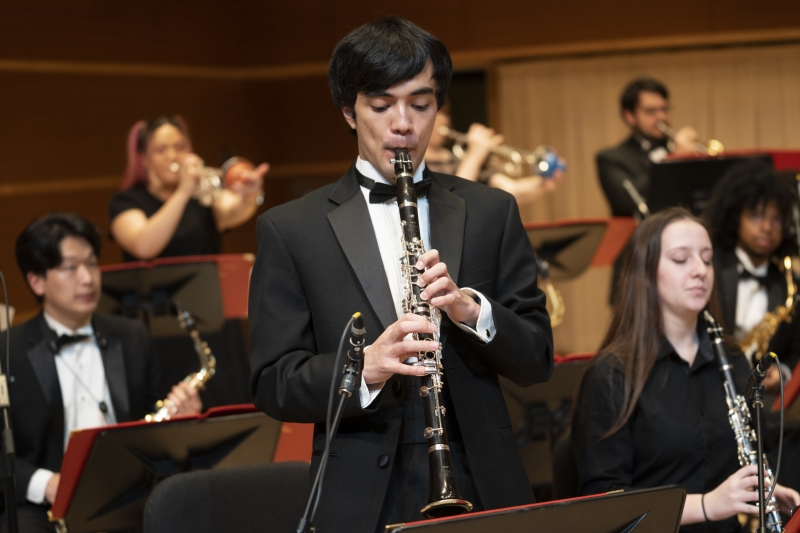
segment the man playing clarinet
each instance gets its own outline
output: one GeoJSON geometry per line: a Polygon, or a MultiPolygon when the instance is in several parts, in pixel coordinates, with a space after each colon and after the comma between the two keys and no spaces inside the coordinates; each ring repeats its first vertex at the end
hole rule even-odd
{"type": "Polygon", "coordinates": [[[265,213],[258,219],[258,254],[252,275],[250,305],[253,399],[260,408],[278,420],[315,423],[312,478],[319,465],[324,444],[327,401],[339,339],[350,315],[359,310],[364,316],[367,343],[359,393],[348,399],[338,434],[331,447],[325,483],[314,525],[327,531],[380,532],[385,524],[423,519],[420,510],[429,504],[428,446],[419,387],[423,367],[404,363],[419,353],[437,349],[432,340],[414,340],[411,334],[433,334],[436,328],[422,316],[402,313],[401,224],[395,193],[395,149],[405,149],[411,158],[421,234],[427,252],[419,258],[421,297],[440,310],[445,422],[453,467],[462,498],[479,511],[533,502],[533,495],[514,442],[510,420],[498,382],[499,374],[525,386],[548,380],[553,366],[552,336],[543,293],[537,287],[535,261],[512,195],[426,169],[423,160],[437,111],[445,102],[452,69],[448,51],[439,40],[402,18],[384,18],[355,29],[336,46],[328,71],[333,99],[357,137],[358,158],[339,181],[265,213]]]}

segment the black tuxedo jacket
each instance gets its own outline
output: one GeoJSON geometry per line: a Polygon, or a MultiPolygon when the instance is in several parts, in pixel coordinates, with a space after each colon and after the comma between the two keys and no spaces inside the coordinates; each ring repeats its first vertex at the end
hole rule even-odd
{"type": "MultiPolygon", "coordinates": [[[[39,468],[60,472],[64,449],[64,406],[54,358],[56,337],[41,313],[27,322],[11,329],[10,371],[5,366],[5,333],[0,344],[0,353],[5,372],[14,378],[9,382],[12,422],[17,461],[15,465],[18,502],[22,504],[26,503],[26,492],[31,476],[39,468]]],[[[105,373],[117,421],[122,422],[140,419],[153,410],[154,404],[167,391],[161,390],[156,359],[151,353],[149,337],[144,325],[137,321],[115,316],[97,313],[93,316],[92,324],[103,361],[105,373]]]]}
{"type": "Polygon", "coordinates": [[[646,201],[648,199],[649,189],[649,170],[652,164],[646,151],[642,149],[641,144],[631,135],[630,137],[619,145],[599,152],[596,157],[597,168],[601,185],[611,208],[612,216],[633,216],[639,212],[635,203],[623,186],[624,179],[628,179],[646,201]]]}
{"type": "MultiPolygon", "coordinates": [[[[398,319],[367,206],[352,167],[337,183],[321,188],[300,199],[269,210],[258,219],[258,254],[253,270],[249,303],[253,401],[263,410],[279,420],[316,423],[312,477],[317,467],[324,442],[324,423],[331,377],[342,373],[333,364],[342,331],[350,316],[358,310],[364,315],[368,345],[398,319]]],[[[552,336],[543,293],[537,287],[535,262],[512,195],[455,177],[431,172],[433,183],[428,193],[431,241],[425,248],[437,248],[457,286],[477,289],[490,301],[497,334],[487,345],[445,320],[442,327],[444,382],[450,393],[479,498],[486,509],[529,503],[534,499],[514,441],[510,420],[498,382],[501,374],[524,386],[548,380],[553,366],[552,336]]],[[[400,433],[405,389],[401,376],[393,376],[370,406],[362,410],[357,393],[347,402],[345,414],[332,450],[316,523],[329,531],[374,532],[381,510],[400,433]]]]}
{"type": "MultiPolygon", "coordinates": [[[[714,258],[717,290],[718,290],[725,330],[733,334],[735,327],[739,273],[738,267],[739,262],[734,251],[716,249],[714,258]]],[[[778,354],[782,363],[793,369],[800,357],[800,322],[796,312],[792,322],[785,322],[779,326],[769,345],[769,350],[778,354]]],[[[785,276],[774,263],[770,262],[767,275],[766,286],[768,297],[768,311],[774,311],[776,307],[784,304],[787,296],[787,290],[785,276]]]]}

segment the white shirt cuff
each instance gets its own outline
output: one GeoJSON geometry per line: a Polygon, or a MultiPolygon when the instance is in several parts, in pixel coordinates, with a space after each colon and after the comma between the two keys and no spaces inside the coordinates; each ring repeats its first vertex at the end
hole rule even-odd
{"type": "Polygon", "coordinates": [[[27,500],[36,504],[41,504],[45,503],[45,494],[47,485],[54,474],[54,472],[44,469],[37,469],[32,476],[28,484],[26,496],[27,500]]]}
{"type": "MultiPolygon", "coordinates": [[[[360,403],[362,408],[365,408],[369,406],[381,392],[385,382],[380,383],[378,387],[373,390],[369,390],[368,386],[365,382],[362,375],[361,384],[359,390],[360,403]]],[[[371,345],[364,348],[364,353],[368,349],[371,345]]]]}
{"type": "Polygon", "coordinates": [[[454,322],[458,327],[463,330],[470,333],[485,343],[489,343],[496,335],[496,331],[490,302],[479,292],[469,288],[460,289],[472,297],[478,299],[480,303],[480,310],[478,319],[475,328],[471,327],[459,322],[454,322]]]}

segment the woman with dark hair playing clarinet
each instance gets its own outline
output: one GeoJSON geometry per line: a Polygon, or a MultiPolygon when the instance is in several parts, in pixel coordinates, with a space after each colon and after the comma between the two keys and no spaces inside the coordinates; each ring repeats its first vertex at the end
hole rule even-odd
{"type": "MultiPolygon", "coordinates": [[[[582,382],[572,428],[574,450],[583,494],[675,484],[683,485],[688,493],[681,519],[681,532],[700,531],[733,532],[741,530],[737,514],[757,514],[757,466],[738,467],[736,438],[730,424],[723,381],[703,319],[698,316],[708,307],[717,317],[712,260],[712,246],[707,228],[686,210],[674,207],[646,219],[637,229],[624,266],[620,288],[610,329],[582,382]]],[[[800,494],[777,484],[774,494],[784,513],[800,504],[800,494]]],[[[750,366],[741,354],[732,350],[730,359],[739,388],[747,382],[750,366]]]]}

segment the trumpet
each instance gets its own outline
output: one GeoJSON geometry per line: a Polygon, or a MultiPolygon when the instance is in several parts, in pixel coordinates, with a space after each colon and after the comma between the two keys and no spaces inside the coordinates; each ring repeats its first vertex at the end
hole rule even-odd
{"type": "MultiPolygon", "coordinates": [[[[557,170],[566,171],[566,164],[559,159],[557,152],[551,147],[546,145],[541,145],[534,150],[528,150],[516,148],[503,144],[491,148],[492,155],[489,162],[490,168],[514,178],[535,175],[545,178],[552,177],[557,170]]],[[[467,140],[467,134],[453,130],[446,126],[441,126],[439,130],[440,134],[454,141],[452,151],[456,158],[462,160],[466,152],[467,140]]]]}
{"type": "MultiPolygon", "coordinates": [[[[706,153],[711,156],[715,156],[724,153],[724,145],[719,141],[714,139],[710,139],[706,142],[695,140],[695,149],[700,152],[706,153]]],[[[656,125],[659,130],[667,136],[674,143],[677,132],[664,121],[659,121],[656,125]]]]}
{"type": "MultiPolygon", "coordinates": [[[[220,169],[207,166],[200,159],[199,179],[193,196],[203,207],[208,207],[218,200],[227,184],[243,179],[239,173],[246,168],[252,170],[253,166],[251,162],[241,157],[232,157],[225,162],[220,169]]],[[[168,169],[173,172],[178,172],[181,167],[180,163],[173,162],[168,169]]],[[[189,165],[186,170],[192,173],[197,169],[193,165],[189,165]]],[[[263,195],[256,200],[259,205],[263,202],[263,195]]]]}

